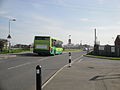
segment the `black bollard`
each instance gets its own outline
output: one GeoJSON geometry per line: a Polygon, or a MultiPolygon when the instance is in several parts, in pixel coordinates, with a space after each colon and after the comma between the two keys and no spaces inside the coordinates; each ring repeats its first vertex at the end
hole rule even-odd
{"type": "Polygon", "coordinates": [[[37,65],[36,70],[36,90],[42,90],[42,81],[41,70],[41,66],[37,65]]]}
{"type": "Polygon", "coordinates": [[[71,67],[71,52],[69,52],[69,67],[71,67]]]}

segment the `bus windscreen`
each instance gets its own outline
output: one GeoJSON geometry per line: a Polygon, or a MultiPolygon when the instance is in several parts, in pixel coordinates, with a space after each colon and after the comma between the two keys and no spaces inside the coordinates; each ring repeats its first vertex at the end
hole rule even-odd
{"type": "Polygon", "coordinates": [[[49,40],[51,38],[49,37],[35,37],[35,40],[49,40]]]}

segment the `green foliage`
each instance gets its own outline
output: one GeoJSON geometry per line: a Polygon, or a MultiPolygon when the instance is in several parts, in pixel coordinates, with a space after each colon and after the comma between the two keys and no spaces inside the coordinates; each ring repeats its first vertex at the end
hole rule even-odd
{"type": "Polygon", "coordinates": [[[94,52],[93,51],[85,55],[86,56],[96,58],[108,59],[119,60],[120,60],[120,58],[118,57],[113,57],[101,56],[94,55],[94,52]]]}
{"type": "Polygon", "coordinates": [[[94,55],[94,51],[90,51],[92,52],[87,53],[87,55],[94,55]]]}
{"type": "Polygon", "coordinates": [[[83,51],[80,49],[64,49],[64,51],[83,51]]]}
{"type": "Polygon", "coordinates": [[[96,58],[109,59],[116,60],[120,60],[120,58],[118,57],[108,57],[102,56],[90,55],[84,55],[86,56],[96,58]]]}
{"type": "Polygon", "coordinates": [[[2,54],[13,53],[17,53],[21,52],[30,51],[30,49],[28,48],[22,48],[20,49],[13,49],[7,50],[9,49],[3,49],[2,53],[1,51],[0,54],[2,54]]]}
{"type": "Polygon", "coordinates": [[[0,48],[1,52],[4,46],[4,43],[1,39],[0,42],[0,48]]]}

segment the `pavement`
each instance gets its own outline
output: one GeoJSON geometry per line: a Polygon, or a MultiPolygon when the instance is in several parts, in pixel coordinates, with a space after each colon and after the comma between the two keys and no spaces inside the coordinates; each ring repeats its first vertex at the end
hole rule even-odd
{"type": "Polygon", "coordinates": [[[26,51],[26,52],[14,53],[2,54],[0,54],[0,59],[5,59],[13,57],[16,57],[16,55],[28,53],[32,53],[30,51],[26,51]]]}
{"type": "Polygon", "coordinates": [[[0,59],[8,59],[6,58],[16,57],[16,55],[12,54],[0,54],[0,59]]]}
{"type": "Polygon", "coordinates": [[[95,58],[83,57],[73,63],[71,67],[67,67],[69,66],[67,65],[60,70],[49,80],[48,81],[43,87],[43,90],[120,90],[120,60],[116,60],[100,59],[95,58]]]}

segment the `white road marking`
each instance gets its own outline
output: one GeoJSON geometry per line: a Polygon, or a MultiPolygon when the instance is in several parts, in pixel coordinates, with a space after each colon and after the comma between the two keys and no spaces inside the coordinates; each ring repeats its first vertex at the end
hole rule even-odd
{"type": "Polygon", "coordinates": [[[45,58],[39,59],[39,60],[34,63],[45,60],[51,57],[47,57],[45,58]]]}
{"type": "Polygon", "coordinates": [[[73,60],[71,64],[78,60],[79,58],[80,60],[83,56],[83,55],[73,60]]]}
{"type": "Polygon", "coordinates": [[[10,69],[8,70],[12,69],[24,66],[32,63],[29,62],[27,63],[26,63],[19,65],[12,67],[7,68],[10,69]]]}
{"type": "Polygon", "coordinates": [[[77,62],[80,62],[84,59],[81,59],[77,62]]]}
{"type": "MultiPolygon", "coordinates": [[[[58,73],[66,67],[69,66],[69,63],[65,65],[52,75],[52,77],[43,84],[42,87],[43,88],[55,77],[58,73]]],[[[77,60],[83,57],[83,55],[73,60],[71,64],[72,64],[77,60]]]]}
{"type": "Polygon", "coordinates": [[[27,65],[38,62],[48,59],[50,57],[45,57],[47,58],[43,58],[39,60],[38,60],[35,62],[29,62],[15,66],[11,67],[8,68],[8,70],[17,68],[27,65]]]}
{"type": "Polygon", "coordinates": [[[64,66],[56,72],[53,74],[51,78],[48,78],[50,79],[46,81],[42,86],[43,89],[55,76],[63,69],[69,65],[67,64],[64,66]]]}

